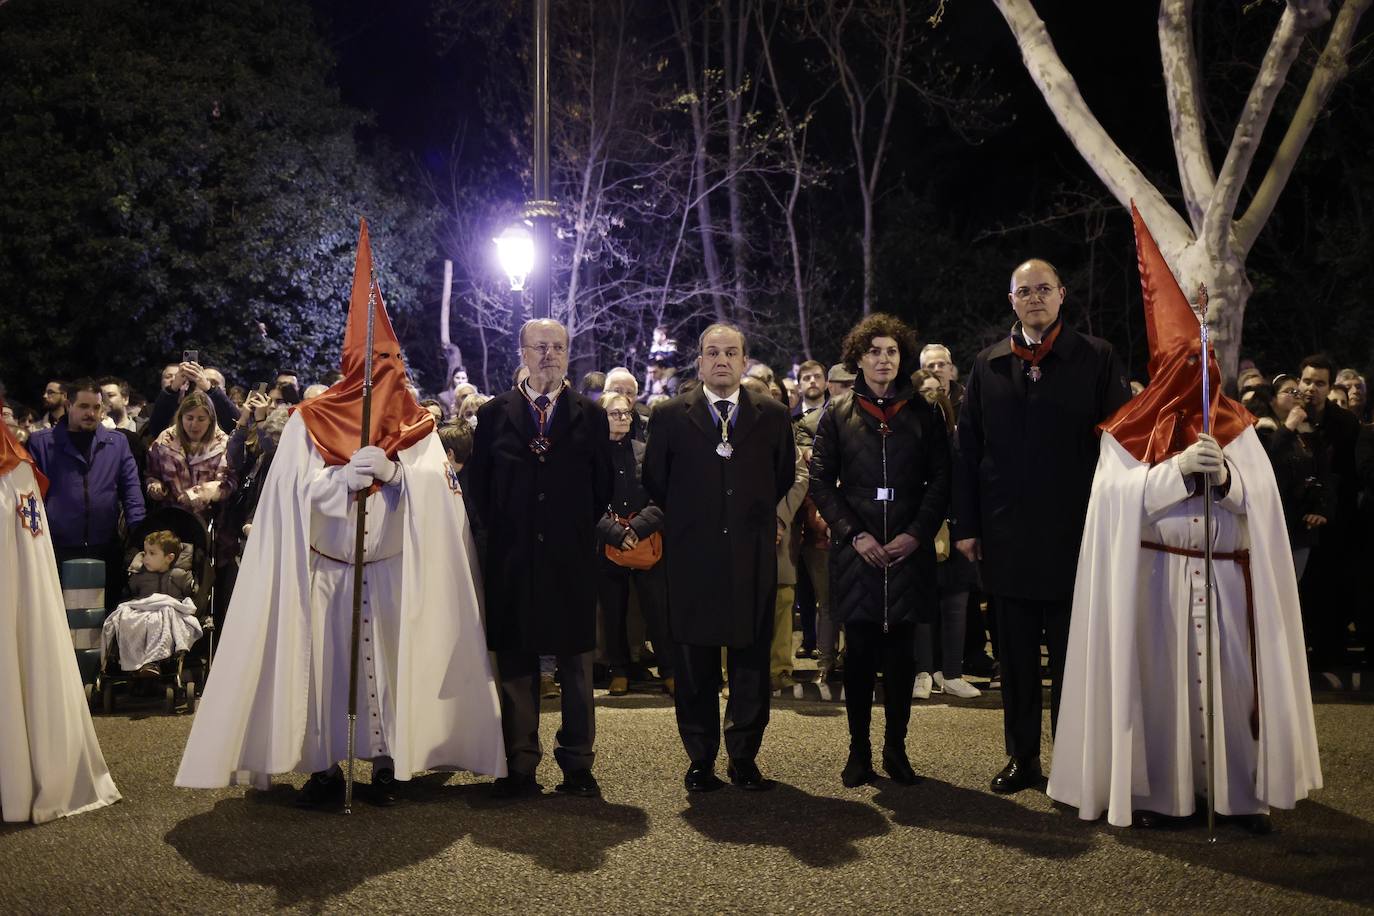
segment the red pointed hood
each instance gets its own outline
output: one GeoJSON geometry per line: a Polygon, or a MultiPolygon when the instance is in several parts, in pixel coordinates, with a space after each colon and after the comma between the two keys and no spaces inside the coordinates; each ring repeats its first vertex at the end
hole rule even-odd
{"type": "MultiPolygon", "coordinates": [[[[1195,442],[1202,429],[1202,385],[1200,323],[1137,209],[1131,202],[1150,351],[1149,369],[1150,381],[1145,389],[1100,426],[1140,461],[1155,465],[1195,442]]],[[[1220,370],[1214,354],[1209,351],[1207,358],[1210,386],[1212,434],[1223,448],[1242,433],[1255,419],[1242,405],[1221,393],[1220,370]]]]}
{"type": "MultiPolygon", "coordinates": [[[[8,474],[21,462],[27,462],[32,468],[42,495],[46,496],[49,482],[36,465],[24,445],[17,440],[6,424],[0,422],[0,477],[8,474]]],[[[0,408],[4,407],[5,401],[0,397],[0,408]]]]}
{"type": "Polygon", "coordinates": [[[369,305],[373,311],[373,383],[369,443],[382,448],[389,457],[423,439],[435,427],[431,413],[420,406],[408,389],[399,341],[389,320],[381,292],[373,278],[371,246],[366,221],[362,219],[342,359],[343,378],[324,393],[297,406],[312,439],[328,465],[344,465],[361,444],[362,405],[369,305]]]}

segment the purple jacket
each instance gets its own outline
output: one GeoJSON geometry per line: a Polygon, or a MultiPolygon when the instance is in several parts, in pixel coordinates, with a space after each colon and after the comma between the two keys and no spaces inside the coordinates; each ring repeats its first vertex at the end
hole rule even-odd
{"type": "Polygon", "coordinates": [[[54,546],[63,547],[108,545],[116,539],[121,505],[128,529],[133,529],[145,516],[145,507],[137,467],[125,436],[120,432],[100,426],[95,433],[90,461],[80,454],[68,435],[67,425],[63,422],[54,427],[33,434],[26,445],[38,467],[51,482],[45,503],[54,546]]]}

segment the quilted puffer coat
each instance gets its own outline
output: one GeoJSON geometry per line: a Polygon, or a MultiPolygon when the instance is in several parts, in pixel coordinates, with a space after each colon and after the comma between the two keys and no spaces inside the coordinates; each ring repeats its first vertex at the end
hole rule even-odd
{"type": "Polygon", "coordinates": [[[820,419],[812,456],[810,495],[830,528],[830,599],[833,616],[841,622],[869,622],[889,626],[933,619],[936,606],[934,540],[947,513],[951,484],[950,443],[941,413],[918,395],[904,377],[890,398],[875,399],[861,375],[851,392],[833,400],[820,419]],[[852,539],[865,531],[885,545],[903,531],[915,537],[919,546],[909,557],[886,569],[870,567],[855,551],[852,539]],[[902,407],[887,423],[887,436],[879,429],[882,421],[859,406],[863,400],[882,411],[902,402],[902,407]]]}

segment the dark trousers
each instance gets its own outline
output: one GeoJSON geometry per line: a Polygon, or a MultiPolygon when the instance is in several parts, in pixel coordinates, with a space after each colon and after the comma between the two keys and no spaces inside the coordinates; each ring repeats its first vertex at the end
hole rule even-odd
{"type": "MultiPolygon", "coordinates": [[[[679,732],[689,759],[695,764],[712,765],[718,753],[720,742],[719,692],[721,681],[721,648],[713,646],[676,645],[676,676],[675,705],[679,732]]],[[[770,640],[765,638],[748,647],[726,649],[727,672],[730,694],[726,704],[724,735],[727,754],[731,760],[752,760],[757,756],[769,718],[770,690],[770,640]]]]}
{"type": "Polygon", "coordinates": [[[1061,695],[1070,621],[1071,599],[1056,601],[1037,601],[999,595],[994,599],[997,621],[998,653],[1001,670],[1005,744],[1007,755],[1019,759],[1039,759],[1043,702],[1040,674],[1040,648],[1043,641],[1048,650],[1051,681],[1051,734],[1056,726],[1061,695]]]}
{"type": "Polygon", "coordinates": [[[601,628],[604,656],[611,676],[628,676],[631,662],[626,626],[630,603],[631,587],[635,591],[662,678],[674,677],[672,644],[668,629],[666,599],[666,579],[663,562],[648,570],[632,570],[617,565],[603,558],[601,574],[598,580],[598,611],[601,616],[601,628]]]}
{"type": "MultiPolygon", "coordinates": [[[[509,769],[512,774],[534,774],[542,756],[539,734],[540,704],[540,659],[538,653],[518,652],[497,652],[497,658],[502,727],[509,769]]],[[[592,679],[593,651],[556,657],[561,677],[562,721],[556,736],[555,759],[565,773],[590,770],[594,759],[595,724],[592,679]]]]}
{"type": "Polygon", "coordinates": [[[796,567],[797,582],[795,588],[795,603],[799,613],[802,638],[801,647],[809,652],[817,648],[817,614],[816,593],[806,564],[798,560],[796,567]]]}
{"type": "Polygon", "coordinates": [[[915,677],[914,624],[891,626],[888,633],[883,633],[881,624],[848,621],[843,627],[847,647],[844,674],[845,701],[849,727],[851,751],[866,755],[871,752],[870,731],[873,698],[878,670],[882,670],[884,678],[884,705],[886,720],[884,746],[904,750],[915,677]]]}

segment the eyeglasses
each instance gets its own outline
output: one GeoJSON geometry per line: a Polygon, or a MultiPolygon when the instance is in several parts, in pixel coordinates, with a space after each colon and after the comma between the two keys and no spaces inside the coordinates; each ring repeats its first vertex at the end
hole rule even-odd
{"type": "Polygon", "coordinates": [[[1299,393],[1299,389],[1295,387],[1285,387],[1275,392],[1279,395],[1295,396],[1299,393]]]}
{"type": "Polygon", "coordinates": [[[1048,297],[1052,293],[1061,288],[1045,284],[1039,284],[1033,288],[1029,287],[1018,287],[1013,292],[1013,296],[1019,300],[1024,300],[1030,298],[1033,293],[1042,298],[1048,297]]]}
{"type": "Polygon", "coordinates": [[[611,419],[620,421],[630,419],[633,415],[633,411],[629,410],[611,410],[607,412],[607,416],[611,419]]]}
{"type": "Polygon", "coordinates": [[[561,355],[567,352],[567,346],[560,343],[558,344],[521,345],[523,349],[538,353],[542,357],[547,355],[551,352],[557,355],[561,355]]]}

